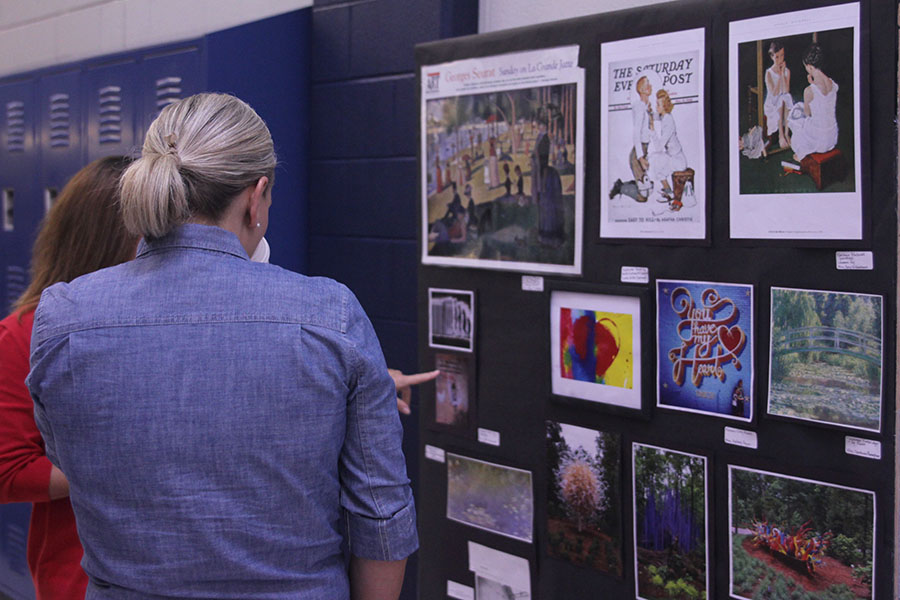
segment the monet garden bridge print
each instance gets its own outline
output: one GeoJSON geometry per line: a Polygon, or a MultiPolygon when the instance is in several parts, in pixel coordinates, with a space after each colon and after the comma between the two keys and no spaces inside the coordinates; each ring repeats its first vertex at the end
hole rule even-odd
{"type": "Polygon", "coordinates": [[[818,326],[793,328],[785,331],[773,340],[773,351],[775,355],[805,352],[825,352],[852,356],[881,366],[882,344],[880,338],[855,331],[836,327],[818,326]]]}

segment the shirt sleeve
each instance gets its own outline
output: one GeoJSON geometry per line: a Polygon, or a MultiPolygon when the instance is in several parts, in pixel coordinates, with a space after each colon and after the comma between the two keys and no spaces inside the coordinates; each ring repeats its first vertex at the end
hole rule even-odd
{"type": "Polygon", "coordinates": [[[49,501],[49,485],[51,464],[45,454],[41,435],[35,423],[34,405],[25,385],[25,379],[29,370],[29,356],[28,337],[24,330],[0,325],[0,503],[49,501]]]}
{"type": "Polygon", "coordinates": [[[341,500],[350,552],[357,557],[384,561],[404,559],[417,549],[416,514],[401,446],[403,434],[396,403],[396,390],[388,371],[374,329],[354,296],[347,290],[345,300],[347,320],[346,334],[356,366],[348,398],[346,435],[340,458],[341,500]]]}

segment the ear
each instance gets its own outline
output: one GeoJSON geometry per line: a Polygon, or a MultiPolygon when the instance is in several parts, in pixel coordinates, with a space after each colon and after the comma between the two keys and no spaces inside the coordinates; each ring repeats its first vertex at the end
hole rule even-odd
{"type": "Polygon", "coordinates": [[[268,178],[264,176],[257,181],[255,185],[249,188],[250,192],[248,203],[248,227],[255,228],[259,220],[260,203],[263,201],[269,182],[268,178]]]}

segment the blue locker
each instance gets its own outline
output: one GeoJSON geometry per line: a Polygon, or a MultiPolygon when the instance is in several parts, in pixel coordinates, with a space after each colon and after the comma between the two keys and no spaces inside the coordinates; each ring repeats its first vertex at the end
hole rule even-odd
{"type": "Polygon", "coordinates": [[[129,56],[110,63],[93,63],[88,65],[83,75],[83,90],[85,111],[85,139],[86,143],[85,164],[100,157],[116,154],[131,155],[137,154],[140,149],[136,134],[138,108],[137,95],[139,76],[139,64],[135,56],[129,56]]]}
{"type": "Polygon", "coordinates": [[[38,79],[38,101],[40,105],[40,119],[38,127],[40,146],[40,192],[42,199],[42,214],[46,214],[55,198],[72,175],[80,169],[83,160],[82,129],[83,102],[80,90],[81,72],[77,67],[63,71],[44,75],[38,79]]]}
{"type": "Polygon", "coordinates": [[[308,247],[307,216],[309,103],[310,33],[310,9],[303,9],[214,33],[207,36],[208,87],[210,91],[233,93],[250,104],[266,122],[272,134],[278,159],[267,240],[271,247],[271,262],[285,268],[302,273],[306,272],[308,247]]]}
{"type": "Polygon", "coordinates": [[[33,77],[0,85],[0,190],[0,247],[3,259],[3,294],[0,300],[4,315],[8,312],[10,304],[24,289],[32,234],[41,216],[39,196],[36,189],[38,160],[35,139],[36,108],[33,77]]]}
{"type": "Polygon", "coordinates": [[[4,594],[15,600],[34,600],[35,594],[26,559],[27,533],[31,510],[30,505],[26,503],[0,505],[0,593],[4,594]]]}
{"type": "Polygon", "coordinates": [[[203,51],[200,42],[172,48],[168,47],[143,54],[140,72],[140,83],[138,92],[140,107],[137,141],[138,148],[142,145],[144,134],[152,121],[164,106],[180,99],[200,92],[206,89],[203,67],[203,51]]]}
{"type": "MultiPolygon", "coordinates": [[[[34,78],[0,84],[0,192],[2,211],[0,218],[0,275],[2,295],[0,299],[3,315],[8,313],[11,302],[19,296],[25,287],[29,252],[34,229],[40,217],[40,199],[37,190],[37,147],[35,137],[37,115],[34,78]]],[[[34,595],[25,555],[30,508],[28,504],[0,505],[0,591],[17,600],[32,600],[34,595]]]]}

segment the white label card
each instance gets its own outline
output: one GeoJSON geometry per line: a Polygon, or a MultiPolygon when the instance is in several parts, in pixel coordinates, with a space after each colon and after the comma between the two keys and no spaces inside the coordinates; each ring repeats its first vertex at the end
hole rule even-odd
{"type": "Polygon", "coordinates": [[[873,252],[869,251],[838,251],[836,254],[836,266],[837,270],[873,270],[874,266],[873,252]]]}
{"type": "Polygon", "coordinates": [[[527,291],[542,292],[544,289],[544,279],[542,276],[526,275],[522,275],[522,290],[527,291]]]}
{"type": "Polygon", "coordinates": [[[742,447],[753,449],[758,449],[758,437],[756,432],[730,427],[725,427],[724,434],[724,439],[725,443],[742,447]]]}
{"type": "Polygon", "coordinates": [[[478,441],[485,444],[500,447],[500,432],[483,428],[478,428],[478,441]]]}
{"type": "Polygon", "coordinates": [[[445,452],[443,449],[430,445],[425,445],[425,457],[428,459],[433,460],[437,462],[444,463],[445,461],[445,452]]]}
{"type": "Polygon", "coordinates": [[[471,587],[451,580],[447,580],[447,596],[453,598],[460,600],[474,600],[474,589],[471,587]]]}
{"type": "Polygon", "coordinates": [[[649,283],[649,268],[645,267],[626,266],[622,266],[620,279],[622,283],[632,283],[645,284],[649,283]]]}
{"type": "Polygon", "coordinates": [[[882,447],[880,442],[851,436],[845,437],[845,450],[846,454],[872,459],[880,460],[882,456],[882,447]]]}

